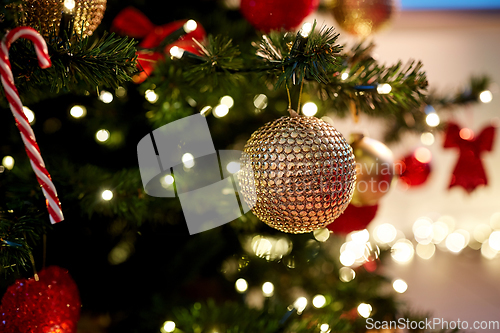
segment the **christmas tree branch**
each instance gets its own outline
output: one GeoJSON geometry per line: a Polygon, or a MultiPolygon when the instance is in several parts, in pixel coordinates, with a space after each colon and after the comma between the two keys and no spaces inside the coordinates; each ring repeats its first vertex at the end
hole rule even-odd
{"type": "Polygon", "coordinates": [[[135,49],[136,41],[130,38],[117,36],[112,33],[105,33],[100,39],[96,40],[89,38],[78,38],[70,43],[60,44],[57,38],[48,38],[48,48],[52,63],[51,67],[47,69],[41,69],[38,65],[35,53],[30,42],[21,40],[13,44],[10,51],[10,57],[16,85],[21,94],[25,95],[30,100],[37,100],[47,96],[47,89],[53,94],[71,91],[77,93],[81,93],[101,87],[116,87],[130,80],[132,75],[137,72],[135,49]]]}

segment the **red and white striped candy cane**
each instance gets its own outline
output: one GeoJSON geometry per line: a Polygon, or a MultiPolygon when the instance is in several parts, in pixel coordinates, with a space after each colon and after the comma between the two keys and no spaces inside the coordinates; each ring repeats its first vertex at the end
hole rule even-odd
{"type": "Polygon", "coordinates": [[[19,38],[25,38],[33,41],[40,68],[47,68],[51,66],[51,62],[48,53],[47,46],[43,38],[36,30],[28,27],[19,27],[12,30],[5,35],[1,43],[0,52],[0,71],[1,79],[10,108],[15,118],[16,124],[19,130],[32,166],[45,197],[51,223],[56,223],[64,220],[59,199],[54,185],[44,163],[33,131],[26,116],[23,111],[23,106],[19,97],[19,94],[15,86],[8,53],[11,44],[19,38]]]}

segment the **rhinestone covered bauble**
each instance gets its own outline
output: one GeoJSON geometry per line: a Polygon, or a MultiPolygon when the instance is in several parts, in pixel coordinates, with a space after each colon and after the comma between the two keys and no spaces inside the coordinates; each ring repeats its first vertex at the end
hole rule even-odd
{"type": "MultiPolygon", "coordinates": [[[[22,9],[24,12],[24,18],[23,25],[27,25],[39,30],[41,35],[47,38],[52,30],[58,33],[63,11],[65,0],[22,0],[22,9]]],[[[90,36],[98,26],[103,18],[106,7],[106,0],[74,0],[75,5],[73,10],[74,14],[74,28],[73,32],[78,35],[83,31],[83,36],[90,36]]]]}
{"type": "Polygon", "coordinates": [[[270,226],[284,232],[293,233],[304,233],[325,227],[336,219],[345,209],[352,199],[356,176],[354,155],[352,149],[343,136],[332,125],[314,117],[291,116],[281,118],[266,124],[253,133],[245,146],[241,164],[252,168],[243,168],[239,174],[239,180],[244,199],[250,207],[254,204],[252,211],[261,220],[270,226]]]}

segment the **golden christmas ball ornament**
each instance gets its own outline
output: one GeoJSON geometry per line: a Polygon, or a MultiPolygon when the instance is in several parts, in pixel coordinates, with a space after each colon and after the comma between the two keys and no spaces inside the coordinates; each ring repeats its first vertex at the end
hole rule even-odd
{"type": "Polygon", "coordinates": [[[394,174],[394,159],[392,151],[385,145],[381,142],[367,137],[361,134],[353,134],[351,143],[356,161],[356,166],[357,180],[352,200],[352,204],[358,206],[371,206],[376,205],[381,198],[389,191],[394,174]]]}
{"type": "Polygon", "coordinates": [[[350,34],[362,37],[366,37],[382,29],[391,23],[399,7],[397,0],[333,0],[331,3],[331,11],[340,28],[350,34]]]}
{"type": "Polygon", "coordinates": [[[103,18],[106,7],[106,0],[24,0],[21,2],[23,14],[22,25],[26,25],[38,29],[44,38],[48,38],[52,30],[59,34],[59,29],[63,15],[72,15],[74,20],[73,25],[74,26],[73,33],[79,35],[83,32],[83,36],[91,36],[103,18]]]}
{"type": "Polygon", "coordinates": [[[343,136],[331,125],[317,118],[301,116],[290,109],[291,117],[282,117],[266,124],[253,133],[245,146],[241,164],[249,166],[247,170],[243,168],[239,174],[239,181],[243,198],[250,206],[255,203],[252,211],[259,219],[274,228],[287,233],[304,233],[325,227],[336,219],[344,211],[351,200],[353,194],[356,176],[354,156],[352,149],[343,136]]]}

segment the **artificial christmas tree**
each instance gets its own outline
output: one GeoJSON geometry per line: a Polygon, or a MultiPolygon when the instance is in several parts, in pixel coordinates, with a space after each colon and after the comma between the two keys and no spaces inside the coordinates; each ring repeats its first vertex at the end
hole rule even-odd
{"type": "MultiPolygon", "coordinates": [[[[308,123],[321,123],[324,128],[333,128],[328,119],[318,120],[331,109],[338,118],[352,113],[361,118],[374,117],[389,125],[383,142],[398,141],[402,136],[430,131],[422,107],[433,104],[436,109],[477,102],[481,91],[488,89],[488,80],[471,80],[470,89],[450,98],[426,93],[427,79],[420,61],[384,66],[371,56],[373,45],[358,44],[348,49],[337,44],[338,34],[331,28],[308,24],[296,31],[259,35],[237,10],[230,10],[214,1],[200,1],[173,6],[169,12],[158,10],[158,3],[108,1],[104,20],[89,39],[76,30],[65,36],[54,31],[45,37],[53,67],[40,69],[31,44],[18,41],[10,49],[14,78],[24,105],[31,109],[32,125],[64,210],[64,221],[51,226],[43,197],[36,180],[4,97],[0,123],[2,167],[0,171],[0,256],[3,290],[47,264],[66,268],[74,278],[82,300],[80,332],[225,332],[366,332],[366,317],[377,321],[411,317],[386,288],[391,286],[378,269],[387,258],[404,262],[415,247],[390,227],[380,228],[372,235],[365,229],[339,237],[322,228],[303,235],[287,234],[269,227],[252,213],[241,214],[240,207],[218,207],[237,210],[240,217],[233,222],[190,236],[179,200],[179,182],[175,169],[188,173],[201,161],[186,154],[172,170],[161,162],[162,147],[151,145],[151,150],[162,176],[160,186],[171,189],[174,196],[160,199],[147,195],[138,168],[137,143],[157,128],[194,114],[205,115],[216,150],[242,150],[254,131],[286,114],[294,99],[299,99],[297,111],[308,123]],[[137,66],[138,43],[128,37],[105,33],[128,5],[138,6],[156,28],[191,18],[208,33],[204,40],[191,40],[197,48],[166,54],[164,48],[190,33],[178,27],[177,34],[160,34],[161,53],[149,74],[133,82],[133,76],[141,75],[137,66]]],[[[345,175],[352,185],[353,177],[349,149],[334,130],[328,130],[315,153],[343,154],[348,168],[314,168],[321,174],[345,175]]],[[[288,139],[292,136],[282,123],[274,132],[287,141],[272,148],[304,155],[307,151],[296,152],[288,139]]],[[[4,33],[23,22],[8,8],[1,24],[4,33]]],[[[238,186],[233,180],[216,195],[233,196],[240,204],[245,198],[236,194],[238,186]]],[[[220,165],[221,178],[238,163],[220,165]]],[[[253,149],[271,148],[263,142],[255,142],[253,149]]],[[[340,229],[347,231],[354,222],[346,220],[340,229]]],[[[340,207],[348,204],[350,193],[345,194],[340,207]]],[[[187,127],[182,135],[196,137],[187,127]]],[[[268,181],[259,185],[269,190],[268,181]]],[[[179,147],[189,140],[179,139],[179,147]]],[[[433,129],[436,136],[441,127],[433,129]]]]}

